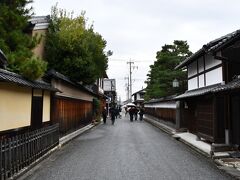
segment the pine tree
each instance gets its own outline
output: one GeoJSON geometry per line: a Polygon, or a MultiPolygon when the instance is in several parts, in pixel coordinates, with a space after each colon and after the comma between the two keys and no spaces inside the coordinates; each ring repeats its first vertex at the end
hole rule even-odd
{"type": "Polygon", "coordinates": [[[156,60],[153,65],[150,66],[150,73],[146,76],[148,76],[147,82],[146,80],[147,85],[146,92],[146,99],[156,98],[160,98],[160,97],[172,95],[177,93],[181,93],[185,91],[186,89],[186,71],[179,70],[175,70],[175,67],[184,59],[192,54],[189,50],[189,47],[186,41],[175,40],[173,44],[171,45],[164,45],[161,50],[157,52],[156,60]],[[178,88],[174,88],[172,87],[172,83],[174,79],[176,79],[180,82],[180,86],[178,88]]]}
{"type": "Polygon", "coordinates": [[[41,77],[46,69],[46,62],[43,61],[33,56],[32,49],[37,45],[38,41],[36,37],[31,37],[31,35],[27,34],[28,20],[32,14],[30,14],[33,8],[26,8],[27,5],[33,1],[30,0],[1,0],[0,3],[0,47],[7,57],[8,61],[8,67],[7,65],[8,70],[21,74],[27,78],[33,80],[41,77]]]}

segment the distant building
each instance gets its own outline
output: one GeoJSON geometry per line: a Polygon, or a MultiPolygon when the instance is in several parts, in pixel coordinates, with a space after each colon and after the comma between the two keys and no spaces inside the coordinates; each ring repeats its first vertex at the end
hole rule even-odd
{"type": "Polygon", "coordinates": [[[48,29],[50,22],[50,16],[33,16],[28,20],[29,24],[29,26],[27,32],[28,34],[32,36],[36,36],[41,39],[40,43],[38,44],[37,45],[33,50],[34,55],[42,59],[43,59],[44,55],[45,38],[48,31],[48,29]]]}
{"type": "Polygon", "coordinates": [[[116,96],[117,98],[116,89],[116,80],[114,79],[104,79],[104,83],[103,87],[104,91],[104,94],[110,98],[110,102],[113,103],[117,103],[117,99],[116,96]]]}
{"type": "Polygon", "coordinates": [[[143,89],[141,90],[136,92],[132,94],[133,98],[133,103],[137,105],[135,106],[142,106],[144,102],[144,96],[146,92],[145,89],[143,89]]]}

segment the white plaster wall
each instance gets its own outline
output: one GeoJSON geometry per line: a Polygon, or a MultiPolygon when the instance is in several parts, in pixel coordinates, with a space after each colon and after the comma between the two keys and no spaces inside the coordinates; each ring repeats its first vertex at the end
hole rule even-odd
{"type": "Polygon", "coordinates": [[[198,88],[198,86],[197,77],[193,78],[188,80],[188,90],[192,90],[198,88]]]}
{"type": "Polygon", "coordinates": [[[176,109],[177,105],[176,106],[176,101],[171,101],[167,102],[162,102],[150,104],[145,104],[144,107],[149,108],[165,108],[172,109],[176,109]]]}
{"type": "Polygon", "coordinates": [[[61,91],[62,92],[57,92],[56,95],[68,97],[84,100],[88,101],[92,101],[94,97],[94,96],[91,95],[79,89],[74,87],[74,86],[68,84],[61,81],[59,81],[53,80],[53,86],[61,91]]]}
{"type": "Polygon", "coordinates": [[[0,83],[0,131],[8,130],[27,126],[30,126],[31,118],[31,111],[32,93],[32,89],[30,88],[18,86],[10,83],[0,83]]]}
{"type": "Polygon", "coordinates": [[[43,117],[42,121],[45,122],[50,121],[50,92],[46,91],[44,92],[43,103],[43,117]]]}
{"type": "Polygon", "coordinates": [[[203,57],[200,57],[198,60],[198,66],[199,70],[198,68],[199,72],[199,73],[204,71],[204,64],[203,57]]]}
{"type": "Polygon", "coordinates": [[[204,87],[204,74],[203,74],[199,76],[199,88],[204,87]]]}
{"type": "Polygon", "coordinates": [[[137,93],[137,100],[144,100],[144,99],[140,97],[140,93],[137,93]]]}
{"type": "Polygon", "coordinates": [[[222,63],[222,61],[220,60],[213,59],[215,58],[211,55],[207,54],[206,56],[205,54],[205,68],[206,70],[213,67],[222,63]]]}
{"type": "Polygon", "coordinates": [[[206,86],[212,85],[214,84],[221,83],[223,81],[222,76],[222,67],[220,67],[207,73],[206,74],[206,86]]]}
{"type": "Polygon", "coordinates": [[[197,61],[196,61],[192,62],[192,63],[188,65],[188,77],[190,77],[196,74],[197,74],[197,61]]]}

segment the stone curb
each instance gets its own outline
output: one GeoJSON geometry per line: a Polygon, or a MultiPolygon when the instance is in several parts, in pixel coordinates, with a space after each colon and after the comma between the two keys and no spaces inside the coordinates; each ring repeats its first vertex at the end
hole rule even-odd
{"type": "Polygon", "coordinates": [[[168,134],[173,135],[176,133],[175,130],[165,125],[164,125],[161,123],[146,117],[144,117],[144,120],[156,127],[160,129],[168,134]]]}
{"type": "Polygon", "coordinates": [[[101,124],[101,120],[100,122],[94,124],[90,124],[86,126],[63,137],[59,139],[59,145],[58,145],[50,150],[45,154],[32,163],[28,166],[23,169],[15,175],[12,177],[8,179],[10,179],[17,180],[15,179],[22,180],[23,180],[29,175],[27,174],[32,172],[30,171],[34,171],[33,168],[38,168],[37,165],[45,159],[47,158],[53,153],[58,150],[63,146],[65,145],[69,142],[83,133],[101,124]]]}
{"type": "Polygon", "coordinates": [[[218,159],[215,159],[214,161],[218,168],[223,171],[227,174],[228,174],[232,177],[238,179],[240,179],[240,171],[233,167],[229,166],[227,166],[222,162],[218,159]]]}
{"type": "Polygon", "coordinates": [[[203,155],[207,157],[210,157],[210,155],[200,149],[199,149],[186,141],[183,139],[177,136],[174,135],[177,135],[176,131],[174,129],[170,128],[163,124],[155,121],[156,120],[151,120],[150,118],[146,118],[145,116],[144,120],[150,123],[160,129],[169,134],[175,139],[187,145],[191,148],[203,155]]]}
{"type": "Polygon", "coordinates": [[[180,139],[176,139],[179,141],[189,146],[189,147],[193,149],[199,153],[209,158],[211,158],[211,155],[210,155],[202,150],[196,147],[190,143],[181,138],[178,138],[180,139]]]}
{"type": "MultiPolygon", "coordinates": [[[[191,148],[192,149],[208,158],[212,158],[211,157],[209,154],[194,146],[183,139],[177,136],[176,130],[175,132],[172,128],[171,128],[166,125],[163,124],[149,118],[145,117],[144,116],[144,120],[149,123],[158,128],[167,133],[177,140],[185,144],[191,148]]],[[[240,171],[232,167],[223,166],[225,165],[218,160],[216,159],[214,160],[213,158],[213,161],[220,170],[224,171],[224,173],[225,173],[232,177],[240,180],[240,171]]]]}

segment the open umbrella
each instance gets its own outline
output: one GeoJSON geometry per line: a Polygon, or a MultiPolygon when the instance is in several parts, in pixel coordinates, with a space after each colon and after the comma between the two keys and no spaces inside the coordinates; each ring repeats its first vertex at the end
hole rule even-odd
{"type": "Polygon", "coordinates": [[[136,105],[132,103],[129,103],[125,105],[128,107],[136,107],[136,105]]]}

